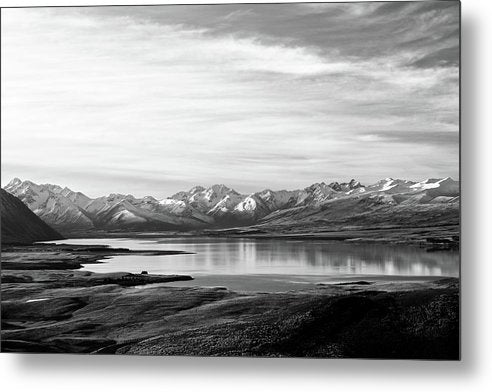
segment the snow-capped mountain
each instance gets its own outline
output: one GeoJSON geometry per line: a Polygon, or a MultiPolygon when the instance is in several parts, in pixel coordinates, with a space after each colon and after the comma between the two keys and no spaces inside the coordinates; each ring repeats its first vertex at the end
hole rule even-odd
{"type": "Polygon", "coordinates": [[[92,200],[87,196],[80,192],[75,192],[66,187],[59,192],[60,196],[61,195],[72,201],[75,205],[82,209],[86,209],[88,205],[92,200]]]}
{"type": "Polygon", "coordinates": [[[349,220],[363,222],[371,220],[370,214],[381,217],[381,221],[391,222],[399,220],[402,213],[408,215],[422,211],[422,220],[425,219],[425,211],[434,211],[441,217],[443,211],[456,211],[459,207],[459,182],[450,178],[430,179],[420,182],[389,178],[384,179],[372,185],[366,186],[355,180],[343,183],[316,183],[303,189],[274,191],[269,189],[250,194],[242,194],[222,184],[209,187],[196,186],[187,191],[181,191],[166,199],[158,200],[151,196],[137,198],[132,195],[114,194],[92,199],[80,192],[52,184],[36,184],[30,181],[22,181],[16,178],[6,186],[5,190],[21,199],[31,210],[46,222],[63,233],[98,229],[109,230],[183,230],[264,224],[286,225],[309,224],[325,225],[349,220]]]}
{"type": "Polygon", "coordinates": [[[205,214],[183,202],[167,199],[159,201],[151,196],[138,199],[133,196],[113,193],[107,196],[92,199],[80,192],[75,192],[67,188],[63,188],[57,185],[47,184],[38,185],[30,181],[22,181],[16,178],[6,186],[5,190],[22,200],[31,210],[47,223],[62,232],[68,233],[76,231],[97,229],[174,230],[196,228],[200,228],[213,223],[213,219],[205,214]]]}
{"type": "Polygon", "coordinates": [[[199,186],[194,187],[187,192],[179,192],[171,197],[171,199],[182,201],[193,207],[195,209],[204,213],[208,213],[222,201],[222,205],[231,203],[227,200],[239,200],[240,194],[236,191],[222,184],[217,184],[207,188],[199,186]]]}
{"type": "MultiPolygon", "coordinates": [[[[276,211],[260,220],[257,225],[263,227],[274,228],[280,230],[293,227],[301,227],[306,229],[314,227],[335,230],[346,228],[412,227],[455,224],[459,224],[459,182],[450,178],[438,179],[430,179],[420,182],[416,182],[398,179],[387,178],[372,185],[351,187],[352,189],[330,194],[323,201],[306,205],[299,203],[296,207],[283,210],[276,211]]],[[[321,195],[316,186],[313,194],[321,195]]]]}
{"type": "Polygon", "coordinates": [[[62,230],[68,229],[76,227],[82,230],[93,229],[94,225],[84,209],[77,204],[79,202],[83,204],[83,200],[88,199],[84,194],[79,195],[65,188],[65,189],[57,185],[47,184],[38,185],[30,181],[25,181],[15,178],[4,189],[18,198],[23,202],[37,215],[44,221],[54,228],[62,230]]]}
{"type": "Polygon", "coordinates": [[[363,187],[363,186],[360,182],[355,180],[356,179],[352,179],[351,181],[347,183],[343,183],[333,182],[329,184],[329,187],[333,189],[338,192],[347,192],[352,191],[355,189],[363,187]]]}

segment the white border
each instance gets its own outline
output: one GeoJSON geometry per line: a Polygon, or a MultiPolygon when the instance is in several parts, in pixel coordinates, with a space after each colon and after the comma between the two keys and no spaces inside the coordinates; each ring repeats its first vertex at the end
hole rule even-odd
{"type": "MultiPolygon", "coordinates": [[[[192,391],[265,391],[269,390],[296,391],[398,391],[488,391],[492,382],[492,316],[492,259],[490,255],[491,232],[492,178],[490,171],[492,164],[492,126],[490,114],[492,110],[492,18],[492,2],[481,0],[463,0],[462,5],[462,222],[462,362],[331,360],[152,357],[127,357],[109,356],[0,354],[0,388],[5,391],[30,392],[62,390],[69,391],[192,391]]],[[[59,1],[0,0],[0,6],[122,4],[168,4],[180,1],[141,1],[135,0],[59,1]]],[[[212,1],[188,0],[180,3],[211,3],[212,1]]],[[[214,0],[214,4],[231,2],[214,0]]]]}

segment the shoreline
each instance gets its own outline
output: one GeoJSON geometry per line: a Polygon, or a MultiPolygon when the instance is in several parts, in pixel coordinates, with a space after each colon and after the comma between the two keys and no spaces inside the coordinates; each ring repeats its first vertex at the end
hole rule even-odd
{"type": "Polygon", "coordinates": [[[137,274],[125,272],[97,273],[89,271],[81,271],[83,265],[103,263],[107,259],[113,256],[134,254],[151,256],[185,254],[191,254],[190,252],[178,251],[131,250],[124,248],[113,248],[103,245],[90,245],[36,244],[27,246],[11,245],[2,246],[2,259],[1,263],[2,271],[2,283],[33,283],[42,275],[45,279],[43,283],[49,281],[49,271],[54,271],[73,285],[89,286],[103,284],[118,284],[124,286],[143,284],[165,283],[174,281],[193,280],[190,275],[160,275],[144,273],[137,274]],[[69,279],[62,274],[70,270],[69,279]]]}
{"type": "Polygon", "coordinates": [[[173,231],[153,232],[123,231],[106,231],[72,232],[66,234],[69,238],[78,239],[85,238],[89,239],[108,238],[141,238],[145,239],[156,238],[193,237],[226,238],[240,238],[260,240],[276,240],[274,239],[317,241],[337,241],[357,243],[402,245],[409,246],[415,246],[433,251],[459,250],[460,242],[460,225],[451,224],[449,225],[409,227],[394,227],[336,228],[328,230],[320,230],[310,229],[305,231],[287,232],[281,228],[241,227],[216,229],[210,230],[177,232],[173,231]]]}
{"type": "MultiPolygon", "coordinates": [[[[226,287],[233,291],[256,292],[278,292],[313,288],[318,284],[325,284],[354,280],[369,280],[377,282],[400,281],[416,282],[451,277],[457,277],[458,273],[455,268],[447,267],[445,263],[448,257],[457,258],[457,252],[440,255],[426,254],[426,251],[419,248],[416,255],[412,258],[415,247],[410,246],[379,244],[367,247],[368,244],[340,245],[336,242],[279,240],[272,240],[274,244],[301,242],[305,253],[321,246],[328,249],[333,249],[335,256],[337,247],[360,253],[364,256],[365,252],[380,252],[381,257],[390,257],[385,253],[387,248],[393,257],[401,258],[400,249],[405,249],[406,267],[393,268],[391,264],[383,266],[373,257],[367,267],[357,264],[357,267],[349,268],[340,260],[324,268],[314,268],[320,263],[313,260],[305,260],[302,267],[290,265],[286,268],[275,268],[292,255],[276,256],[274,263],[268,256],[263,255],[259,267],[244,267],[235,254],[217,253],[207,255],[206,244],[225,243],[227,248],[223,252],[229,252],[229,241],[236,245],[238,240],[230,239],[216,239],[209,237],[174,237],[174,240],[164,239],[134,239],[125,237],[121,239],[112,238],[98,239],[67,239],[61,244],[76,244],[88,246],[94,243],[116,247],[127,247],[131,249],[179,249],[202,254],[195,257],[178,257],[166,258],[138,257],[134,259],[126,255],[114,257],[104,263],[83,265],[83,270],[100,273],[123,271],[139,274],[143,269],[154,274],[193,274],[194,282],[178,282],[179,287],[198,285],[206,287],[226,287]],[[416,269],[410,268],[410,263],[417,257],[434,260],[435,264],[429,263],[416,269]],[[357,251],[353,249],[359,248],[363,250],[357,251]],[[200,247],[193,246],[200,243],[200,247]]],[[[273,249],[276,245],[264,245],[273,249]]],[[[244,242],[257,241],[245,239],[244,242]]],[[[296,244],[288,245],[295,248],[296,244]]]]}
{"type": "Polygon", "coordinates": [[[189,287],[178,287],[180,283],[175,281],[192,277],[117,273],[104,274],[72,269],[74,265],[86,264],[88,260],[99,262],[113,252],[107,249],[79,246],[34,245],[30,247],[2,247],[2,264],[6,258],[7,268],[2,268],[2,352],[48,352],[151,355],[200,355],[284,357],[459,359],[459,278],[449,278],[410,282],[389,280],[375,283],[367,279],[325,283],[306,290],[274,292],[236,292],[224,287],[205,287],[193,284],[189,287]],[[60,268],[51,268],[58,263],[60,268]],[[395,344],[401,346],[395,351],[395,344]]]}

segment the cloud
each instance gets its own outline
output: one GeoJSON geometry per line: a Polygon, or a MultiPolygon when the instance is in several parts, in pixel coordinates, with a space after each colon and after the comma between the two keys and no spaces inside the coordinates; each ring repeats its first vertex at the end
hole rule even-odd
{"type": "Polygon", "coordinates": [[[356,136],[355,139],[360,141],[363,142],[379,142],[391,140],[391,139],[386,138],[376,134],[366,134],[364,135],[356,136]]]}
{"type": "Polygon", "coordinates": [[[413,144],[427,146],[435,145],[440,146],[444,145],[446,146],[458,148],[459,144],[459,133],[443,131],[396,131],[384,131],[377,134],[364,134],[356,137],[358,140],[370,142],[381,142],[407,144],[409,145],[413,144]]]}
{"type": "Polygon", "coordinates": [[[2,175],[28,177],[53,175],[51,181],[63,183],[68,177],[62,173],[79,173],[71,180],[80,191],[109,193],[127,183],[128,192],[148,194],[156,186],[155,195],[163,197],[196,184],[227,183],[245,192],[269,188],[295,188],[323,180],[342,180],[354,177],[366,182],[389,176],[414,177],[456,175],[458,168],[458,73],[456,51],[456,7],[441,1],[439,5],[382,5],[378,3],[303,5],[251,5],[22,9],[10,9],[2,11],[2,175]]]}

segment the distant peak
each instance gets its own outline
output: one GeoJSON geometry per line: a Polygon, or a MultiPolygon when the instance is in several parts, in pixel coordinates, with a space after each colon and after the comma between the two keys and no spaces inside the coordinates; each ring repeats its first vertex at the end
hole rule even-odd
{"type": "Polygon", "coordinates": [[[5,188],[11,188],[9,189],[15,188],[20,186],[24,186],[33,187],[38,185],[29,180],[23,180],[23,181],[16,177],[17,178],[15,178],[9,182],[5,188]]]}
{"type": "Polygon", "coordinates": [[[222,184],[215,184],[211,186],[211,189],[218,190],[229,189],[226,185],[222,184]]]}
{"type": "Polygon", "coordinates": [[[441,179],[437,178],[429,178],[425,180],[421,183],[428,184],[435,183],[441,181],[441,179]]]}
{"type": "Polygon", "coordinates": [[[328,186],[333,189],[333,190],[338,191],[346,190],[347,186],[350,190],[358,188],[363,187],[365,186],[360,183],[361,182],[354,180],[356,179],[351,179],[348,183],[346,182],[341,183],[337,182],[336,181],[329,184],[328,186]]]}
{"type": "Polygon", "coordinates": [[[349,183],[349,185],[350,189],[354,189],[356,188],[363,187],[363,186],[360,182],[355,180],[356,179],[351,179],[349,183]]]}
{"type": "Polygon", "coordinates": [[[60,192],[63,196],[67,196],[71,194],[75,193],[77,192],[73,192],[70,188],[66,187],[64,187],[64,188],[60,190],[60,192]]]}
{"type": "Polygon", "coordinates": [[[323,182],[319,183],[315,183],[309,186],[307,189],[309,189],[313,190],[326,188],[327,186],[331,188],[333,188],[332,187],[323,182]]]}
{"type": "Polygon", "coordinates": [[[23,182],[18,178],[16,177],[14,178],[8,183],[6,187],[11,187],[20,185],[23,182]]]}
{"type": "Polygon", "coordinates": [[[336,181],[331,183],[330,182],[329,187],[330,187],[336,191],[340,191],[341,189],[341,185],[337,182],[336,181]]]}
{"type": "Polygon", "coordinates": [[[107,196],[107,197],[112,199],[116,198],[120,198],[124,197],[124,195],[117,193],[112,193],[107,196]]]}
{"type": "Polygon", "coordinates": [[[231,188],[223,184],[213,184],[209,189],[216,193],[233,193],[237,194],[238,192],[231,188]]]}
{"type": "Polygon", "coordinates": [[[192,194],[198,192],[204,191],[206,189],[202,186],[198,185],[199,186],[195,186],[190,189],[188,193],[192,194]]]}

